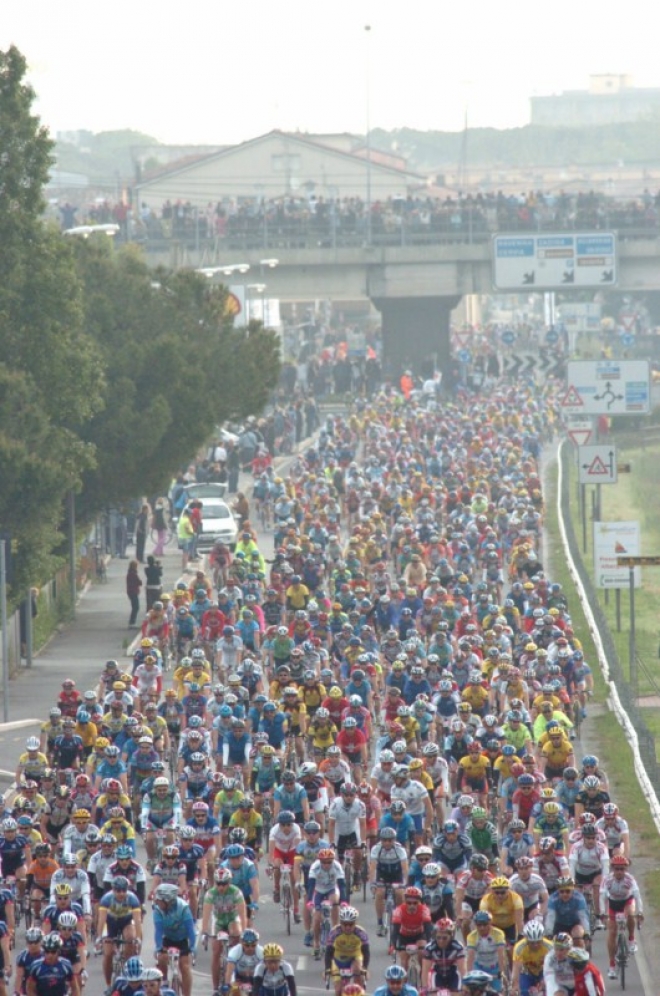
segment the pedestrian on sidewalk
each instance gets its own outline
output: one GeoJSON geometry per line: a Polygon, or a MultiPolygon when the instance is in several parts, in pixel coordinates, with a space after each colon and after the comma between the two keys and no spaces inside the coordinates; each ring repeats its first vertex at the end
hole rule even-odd
{"type": "Polygon", "coordinates": [[[152,530],[156,532],[157,536],[157,540],[153,552],[153,556],[159,557],[164,555],[164,546],[167,535],[167,522],[165,508],[165,498],[158,498],[155,504],[151,525],[152,530]]]}
{"type": "Polygon", "coordinates": [[[129,563],[126,578],[126,592],[131,604],[131,612],[128,625],[132,627],[136,625],[140,607],[139,602],[140,590],[142,586],[142,581],[138,573],[138,560],[131,560],[129,563]]]}
{"type": "Polygon", "coordinates": [[[136,558],[139,563],[144,563],[146,538],[151,516],[150,511],[150,507],[146,502],[141,506],[141,510],[137,517],[136,524],[136,558]]]}
{"type": "Polygon", "coordinates": [[[152,555],[147,556],[147,564],[144,570],[146,583],[146,610],[149,611],[155,602],[159,600],[162,593],[162,579],[163,569],[161,563],[152,555]]]}

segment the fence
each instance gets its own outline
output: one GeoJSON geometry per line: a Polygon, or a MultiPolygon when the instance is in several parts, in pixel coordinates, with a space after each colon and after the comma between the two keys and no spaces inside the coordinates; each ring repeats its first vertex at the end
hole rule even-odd
{"type": "MultiPolygon", "coordinates": [[[[37,617],[33,620],[32,635],[33,649],[38,650],[50,636],[57,625],[69,616],[71,611],[71,599],[68,566],[64,566],[40,589],[37,604],[37,617]]],[[[22,638],[26,635],[21,632],[21,612],[18,608],[8,619],[7,635],[8,639],[8,663],[10,677],[15,676],[21,666],[29,666],[29,659],[22,638]]]]}
{"type": "Polygon", "coordinates": [[[642,710],[638,707],[633,690],[626,677],[606,619],[599,602],[598,596],[589,572],[582,558],[581,549],[573,524],[570,511],[570,482],[571,448],[563,444],[558,452],[561,463],[561,480],[560,507],[569,551],[586,596],[586,600],[598,631],[609,670],[609,680],[615,687],[622,707],[636,733],[641,757],[647,774],[656,796],[660,797],[660,767],[657,761],[654,736],[647,725],[642,710]]]}

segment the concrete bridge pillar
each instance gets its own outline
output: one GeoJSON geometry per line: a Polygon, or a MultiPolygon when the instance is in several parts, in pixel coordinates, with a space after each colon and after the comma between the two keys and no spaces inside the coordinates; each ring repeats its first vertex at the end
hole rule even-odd
{"type": "Polygon", "coordinates": [[[373,304],[382,314],[383,356],[383,371],[386,377],[398,378],[403,370],[408,368],[420,376],[427,377],[437,368],[448,378],[450,374],[450,314],[462,298],[458,296],[393,297],[373,298],[373,304]]]}

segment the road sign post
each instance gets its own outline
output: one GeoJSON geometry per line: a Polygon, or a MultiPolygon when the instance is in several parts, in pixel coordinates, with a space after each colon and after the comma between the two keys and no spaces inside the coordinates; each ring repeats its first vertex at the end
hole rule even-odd
{"type": "Polygon", "coordinates": [[[615,588],[615,604],[616,624],[617,632],[621,633],[621,592],[620,588],[615,588]]]}
{"type": "Polygon", "coordinates": [[[635,587],[634,566],[631,565],[629,569],[629,597],[630,611],[629,634],[629,665],[630,681],[634,699],[636,700],[638,696],[638,681],[636,655],[635,624],[635,587]]]}
{"type": "Polygon", "coordinates": [[[599,485],[616,483],[618,469],[616,457],[616,449],[614,445],[605,444],[597,445],[583,445],[578,447],[578,465],[579,479],[581,483],[599,485]]]}

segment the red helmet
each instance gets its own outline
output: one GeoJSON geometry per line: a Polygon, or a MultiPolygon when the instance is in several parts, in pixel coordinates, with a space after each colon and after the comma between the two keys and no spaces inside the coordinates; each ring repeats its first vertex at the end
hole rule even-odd
{"type": "Polygon", "coordinates": [[[612,857],[610,864],[612,868],[624,868],[628,867],[629,863],[628,859],[624,855],[618,854],[612,857]]]}
{"type": "Polygon", "coordinates": [[[421,901],[423,897],[422,891],[416,887],[412,886],[405,889],[404,896],[405,900],[415,899],[421,901]]]}

